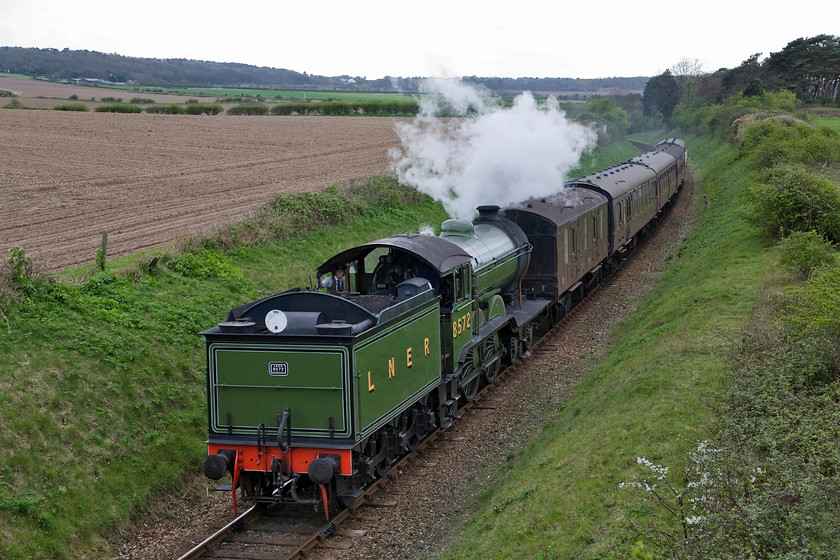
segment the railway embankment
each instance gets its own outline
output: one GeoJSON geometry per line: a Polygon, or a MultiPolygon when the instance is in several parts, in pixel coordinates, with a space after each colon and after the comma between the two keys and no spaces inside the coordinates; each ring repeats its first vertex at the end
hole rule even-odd
{"type": "MultiPolygon", "coordinates": [[[[692,211],[648,277],[650,286],[621,296],[632,311],[616,321],[590,327],[609,330],[604,342],[581,366],[580,381],[567,399],[552,394],[528,397],[541,404],[520,435],[524,443],[473,479],[477,492],[453,531],[444,531],[447,553],[425,552],[434,558],[643,558],[774,557],[833,558],[840,548],[837,526],[840,465],[836,449],[840,411],[840,300],[840,277],[836,249],[825,241],[840,232],[832,216],[840,199],[838,135],[806,124],[779,124],[771,119],[748,131],[741,148],[708,135],[687,137],[695,184],[692,211]],[[796,230],[815,231],[805,242],[796,230]]],[[[560,350],[544,376],[562,375],[569,361],[560,350]]]]}
{"type": "Polygon", "coordinates": [[[114,558],[127,533],[142,531],[151,518],[150,509],[177,518],[183,515],[172,496],[183,496],[206,451],[204,343],[196,334],[242,302],[296,286],[308,286],[311,272],[339,248],[414,229],[420,224],[439,224],[447,217],[441,205],[382,176],[367,180],[317,193],[280,197],[245,222],[229,226],[208,237],[186,242],[182,251],[131,256],[131,264],[101,259],[88,267],[52,276],[36,274],[24,250],[13,250],[3,271],[0,304],[0,445],[5,450],[0,465],[0,555],[4,559],[114,558]]]}

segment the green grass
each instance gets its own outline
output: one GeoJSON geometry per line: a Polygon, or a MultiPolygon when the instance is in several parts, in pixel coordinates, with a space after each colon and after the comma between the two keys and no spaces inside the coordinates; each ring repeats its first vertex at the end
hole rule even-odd
{"type": "MultiPolygon", "coordinates": [[[[136,260],[109,261],[107,273],[72,271],[52,280],[39,279],[0,302],[0,446],[4,451],[0,464],[0,557],[5,559],[89,557],[114,557],[114,535],[134,518],[142,518],[143,508],[154,498],[175,490],[187,474],[196,472],[206,451],[205,364],[203,339],[197,333],[220,322],[231,307],[293,286],[308,285],[310,272],[340,249],[395,233],[417,230],[424,223],[438,224],[447,218],[441,206],[425,198],[415,203],[401,199],[390,182],[376,181],[369,191],[386,202],[368,204],[357,214],[331,230],[320,229],[279,242],[259,241],[259,246],[235,246],[223,254],[212,249],[216,242],[197,243],[187,255],[163,255],[156,269],[143,273],[133,264],[149,265],[151,252],[136,260]]],[[[329,190],[326,198],[335,204],[337,191],[329,190]]]]}
{"type": "Polygon", "coordinates": [[[131,91],[150,92],[162,90],[171,93],[183,95],[226,97],[252,97],[259,96],[266,101],[279,100],[324,100],[329,99],[349,101],[404,101],[413,100],[414,96],[405,94],[393,93],[381,93],[346,91],[314,90],[296,90],[252,88],[213,88],[191,87],[172,87],[160,88],[142,87],[140,88],[131,88],[131,91]]]}
{"type": "Polygon", "coordinates": [[[665,510],[619,484],[644,474],[635,460],[640,456],[672,469],[668,480],[680,489],[686,454],[705,438],[713,416],[708,404],[721,386],[726,366],[724,358],[731,342],[750,318],[758,293],[779,283],[773,272],[773,259],[764,242],[740,217],[749,174],[733,149],[709,138],[688,138],[690,159],[696,170],[697,190],[693,231],[666,263],[661,263],[664,273],[630,316],[612,329],[610,348],[584,378],[569,402],[558,409],[546,412],[539,435],[527,448],[490,473],[491,481],[481,492],[477,513],[459,531],[458,541],[442,558],[628,558],[639,535],[631,526],[649,531],[674,531],[679,528],[665,510]],[[712,201],[709,209],[701,205],[704,192],[712,201]]]}
{"type": "Polygon", "coordinates": [[[814,118],[814,122],[817,126],[829,128],[833,130],[838,133],[840,133],[840,118],[835,117],[833,118],[814,118]]]}
{"type": "Polygon", "coordinates": [[[31,76],[24,75],[11,73],[0,72],[0,77],[12,78],[19,79],[31,79],[31,76]]]}

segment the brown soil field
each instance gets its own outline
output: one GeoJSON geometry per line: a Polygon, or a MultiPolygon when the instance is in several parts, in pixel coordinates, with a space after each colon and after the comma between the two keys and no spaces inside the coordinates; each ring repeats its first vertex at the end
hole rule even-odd
{"type": "Polygon", "coordinates": [[[108,232],[108,256],[115,257],[149,249],[243,219],[277,195],[316,190],[388,171],[388,149],[400,144],[393,127],[396,119],[375,117],[268,117],[125,114],[0,109],[0,250],[4,261],[9,247],[22,246],[38,269],[51,272],[93,263],[104,230],[108,232]]]}
{"type": "MultiPolygon", "coordinates": [[[[91,98],[100,99],[104,97],[119,97],[127,101],[134,97],[151,99],[158,103],[184,103],[189,99],[198,99],[204,102],[210,102],[215,101],[216,97],[201,98],[196,95],[183,95],[164,93],[133,92],[89,85],[79,85],[42,81],[44,80],[12,78],[0,76],[0,90],[7,90],[20,97],[19,101],[27,108],[52,109],[57,105],[68,103],[71,95],[76,95],[79,100],[71,103],[83,103],[92,110],[101,103],[90,102],[91,98]]],[[[0,106],[7,104],[8,98],[0,98],[0,106]]]]}

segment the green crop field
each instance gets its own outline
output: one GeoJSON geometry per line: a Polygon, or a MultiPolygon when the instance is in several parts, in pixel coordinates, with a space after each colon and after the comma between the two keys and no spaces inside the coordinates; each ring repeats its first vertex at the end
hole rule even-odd
{"type": "Polygon", "coordinates": [[[415,99],[415,96],[396,93],[377,93],[336,90],[332,91],[320,90],[291,90],[273,89],[213,88],[187,87],[189,88],[132,88],[131,91],[148,92],[162,91],[184,95],[224,97],[236,97],[251,98],[258,97],[266,101],[298,100],[332,100],[355,101],[407,101],[415,99]]]}
{"type": "Polygon", "coordinates": [[[818,125],[824,127],[831,129],[840,134],[840,117],[835,117],[833,118],[815,118],[814,123],[818,125]]]}

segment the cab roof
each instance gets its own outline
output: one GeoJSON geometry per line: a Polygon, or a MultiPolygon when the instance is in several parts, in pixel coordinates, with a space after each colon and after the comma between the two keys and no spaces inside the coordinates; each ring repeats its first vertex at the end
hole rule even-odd
{"type": "Polygon", "coordinates": [[[410,234],[401,234],[370,242],[344,251],[336,255],[317,268],[318,277],[332,271],[339,265],[362,258],[376,248],[398,249],[412,254],[442,274],[470,261],[472,257],[456,244],[432,235],[414,233],[410,234]]]}

